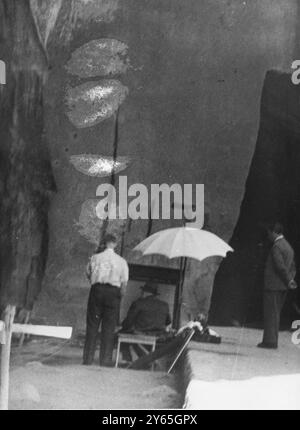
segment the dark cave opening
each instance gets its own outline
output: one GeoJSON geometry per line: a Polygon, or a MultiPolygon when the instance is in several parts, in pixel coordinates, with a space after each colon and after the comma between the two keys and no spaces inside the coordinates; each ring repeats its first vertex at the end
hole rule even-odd
{"type": "MultiPolygon", "coordinates": [[[[213,324],[229,324],[260,326],[263,318],[262,307],[263,277],[265,260],[268,250],[268,246],[261,229],[261,223],[279,221],[284,225],[285,236],[294,248],[297,270],[296,282],[300,283],[300,105],[300,88],[292,83],[290,74],[270,70],[266,75],[261,100],[260,122],[257,143],[247,179],[244,198],[241,206],[240,215],[230,243],[235,251],[223,260],[215,279],[210,318],[213,324]]],[[[289,293],[282,315],[282,325],[288,327],[293,319],[300,319],[291,303],[295,301],[299,304],[299,288],[295,294],[289,293]]]]}

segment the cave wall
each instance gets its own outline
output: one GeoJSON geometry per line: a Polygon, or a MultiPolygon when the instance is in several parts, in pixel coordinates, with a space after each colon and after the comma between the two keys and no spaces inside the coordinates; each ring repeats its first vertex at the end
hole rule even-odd
{"type": "MultiPolygon", "coordinates": [[[[269,223],[279,222],[283,224],[285,237],[291,244],[295,252],[296,265],[299,278],[300,238],[299,230],[300,200],[299,196],[300,184],[299,166],[300,156],[300,112],[299,105],[300,87],[292,83],[291,73],[284,73],[276,71],[267,71],[262,93],[260,123],[257,142],[246,185],[246,189],[239,217],[231,242],[236,251],[227,259],[223,261],[216,278],[211,313],[211,318],[217,323],[223,322],[228,323],[235,321],[241,323],[259,324],[262,320],[263,314],[262,298],[264,266],[270,247],[262,226],[269,223]]],[[[283,312],[283,324],[290,326],[291,321],[296,319],[297,315],[292,306],[295,295],[289,294],[283,312]]]]}
{"type": "MultiPolygon", "coordinates": [[[[238,218],[246,181],[257,138],[261,92],[266,72],[271,69],[289,71],[294,54],[298,20],[297,1],[273,0],[121,0],[73,0],[69,2],[36,0],[32,5],[39,28],[41,40],[46,44],[51,68],[45,91],[45,119],[53,169],[58,190],[50,209],[50,235],[48,265],[43,291],[35,310],[36,318],[55,323],[69,323],[81,329],[84,325],[88,286],[85,274],[86,261],[95,248],[99,227],[94,215],[97,186],[112,179],[101,171],[91,170],[96,160],[106,160],[114,155],[116,122],[118,126],[118,154],[123,175],[127,175],[129,183],[200,183],[205,185],[205,208],[209,228],[228,242],[231,237],[238,218]]],[[[214,277],[220,261],[213,259],[202,263],[189,262],[185,289],[184,308],[187,312],[208,311],[214,277]]],[[[130,226],[116,226],[121,231],[126,230],[124,237],[124,255],[131,261],[138,261],[129,250],[147,234],[148,222],[143,220],[132,222],[130,226]]],[[[154,221],[152,232],[175,225],[173,221],[154,221]]],[[[160,258],[145,259],[149,264],[168,264],[160,258]]]]}
{"type": "Polygon", "coordinates": [[[55,191],[55,182],[52,172],[51,162],[44,131],[43,88],[48,68],[46,55],[37,36],[28,1],[0,0],[0,58],[5,61],[7,77],[5,85],[0,85],[0,196],[1,200],[0,213],[0,310],[7,305],[12,305],[30,310],[41,289],[48,252],[48,210],[51,196],[55,191]]]}

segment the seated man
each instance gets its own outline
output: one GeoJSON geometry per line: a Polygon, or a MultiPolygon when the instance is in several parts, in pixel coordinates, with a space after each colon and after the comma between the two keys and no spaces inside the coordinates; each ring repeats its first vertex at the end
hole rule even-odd
{"type": "MultiPolygon", "coordinates": [[[[167,327],[171,322],[168,304],[165,302],[157,298],[158,292],[158,286],[152,282],[147,283],[141,287],[142,295],[139,299],[133,302],[124,321],[123,320],[121,332],[128,333],[143,334],[155,336],[159,336],[167,332],[167,327]]],[[[127,361],[131,361],[130,346],[129,344],[122,344],[122,352],[123,358],[127,361]]],[[[137,345],[132,345],[134,348],[138,356],[140,356],[141,352],[137,345]]]]}

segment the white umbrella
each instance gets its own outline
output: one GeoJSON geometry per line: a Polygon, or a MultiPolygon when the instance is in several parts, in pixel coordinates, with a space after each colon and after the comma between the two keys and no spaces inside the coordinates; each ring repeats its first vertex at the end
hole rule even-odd
{"type": "Polygon", "coordinates": [[[160,231],[150,236],[137,245],[133,250],[142,252],[143,255],[160,254],[172,259],[172,258],[183,257],[181,261],[180,270],[181,277],[177,293],[177,300],[178,309],[176,313],[176,319],[175,324],[178,325],[179,321],[179,315],[182,296],[182,290],[186,265],[186,258],[193,258],[201,261],[212,256],[218,256],[225,257],[228,251],[234,251],[229,245],[213,233],[196,228],[186,227],[180,227],[178,228],[171,228],[160,231]]]}
{"type": "Polygon", "coordinates": [[[157,232],[144,240],[133,249],[137,251],[141,251],[144,255],[157,254],[161,254],[171,259],[178,257],[187,257],[196,259],[200,261],[211,256],[220,256],[225,257],[228,251],[234,251],[227,243],[214,234],[207,231],[196,228],[186,227],[180,227],[178,228],[171,228],[157,232]]]}

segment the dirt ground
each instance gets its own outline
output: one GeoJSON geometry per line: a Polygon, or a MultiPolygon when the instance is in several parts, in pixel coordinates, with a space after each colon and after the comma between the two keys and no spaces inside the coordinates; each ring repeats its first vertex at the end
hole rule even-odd
{"type": "Polygon", "coordinates": [[[278,350],[270,350],[255,347],[262,339],[262,330],[245,328],[225,327],[216,327],[214,328],[222,337],[222,343],[219,345],[191,342],[189,347],[193,368],[193,373],[198,379],[206,381],[214,381],[223,379],[228,380],[244,380],[259,376],[263,377],[268,376],[300,374],[300,365],[299,346],[292,343],[292,332],[286,331],[281,331],[279,335],[278,350]]]}
{"type": "Polygon", "coordinates": [[[101,409],[105,410],[118,409],[150,409],[181,408],[181,397],[176,390],[175,376],[161,371],[136,371],[124,369],[104,368],[96,365],[90,366],[81,366],[82,349],[66,342],[39,338],[24,345],[21,350],[17,346],[13,348],[12,354],[9,409],[49,410],[60,409],[101,409]]]}
{"type": "Polygon", "coordinates": [[[286,331],[280,332],[279,339],[279,346],[277,350],[272,350],[257,348],[256,345],[262,340],[262,330],[228,327],[216,327],[216,331],[223,337],[221,345],[190,343],[188,357],[193,377],[190,385],[187,389],[185,407],[193,409],[243,409],[258,410],[262,409],[273,410],[289,409],[300,410],[300,405],[299,395],[300,391],[300,347],[299,342],[293,342],[292,331],[286,331]]]}

